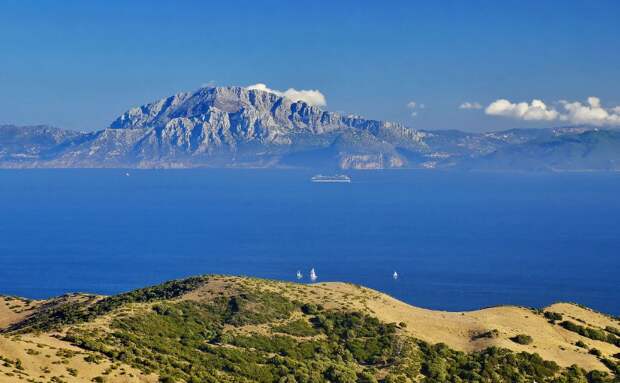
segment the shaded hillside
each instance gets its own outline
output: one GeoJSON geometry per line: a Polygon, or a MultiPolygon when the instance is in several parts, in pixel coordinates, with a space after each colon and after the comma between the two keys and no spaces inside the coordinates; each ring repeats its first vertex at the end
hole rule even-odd
{"type": "Polygon", "coordinates": [[[365,382],[522,381],[553,382],[612,382],[619,366],[618,320],[571,304],[560,304],[541,310],[506,306],[471,312],[453,313],[426,310],[410,306],[378,292],[351,284],[329,283],[306,285],[238,277],[206,276],[176,281],[111,297],[70,295],[46,301],[33,301],[5,297],[0,300],[0,324],[4,335],[0,337],[0,382],[18,380],[68,382],[365,382]],[[577,323],[587,331],[569,326],[566,322],[577,323]]]}
{"type": "Polygon", "coordinates": [[[542,139],[538,139],[522,144],[511,145],[500,149],[486,156],[481,157],[466,164],[470,168],[488,170],[579,171],[593,170],[598,171],[620,171],[620,131],[600,130],[592,130],[581,133],[566,135],[542,139]]]}

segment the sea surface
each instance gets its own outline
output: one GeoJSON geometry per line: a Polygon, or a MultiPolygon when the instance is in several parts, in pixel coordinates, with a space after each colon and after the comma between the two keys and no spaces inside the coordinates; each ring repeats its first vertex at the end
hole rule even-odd
{"type": "Polygon", "coordinates": [[[348,281],[378,289],[417,306],[458,311],[503,304],[513,304],[540,307],[556,301],[574,301],[614,315],[620,315],[620,174],[517,174],[398,171],[350,172],[352,184],[311,184],[312,172],[287,170],[128,170],[83,170],[1,170],[0,175],[0,293],[37,298],[48,297],[74,291],[113,294],[175,278],[211,273],[243,275],[294,281],[298,269],[305,275],[301,283],[307,283],[310,268],[315,267],[320,281],[348,281]],[[397,281],[391,277],[394,271],[399,273],[397,281]]]}

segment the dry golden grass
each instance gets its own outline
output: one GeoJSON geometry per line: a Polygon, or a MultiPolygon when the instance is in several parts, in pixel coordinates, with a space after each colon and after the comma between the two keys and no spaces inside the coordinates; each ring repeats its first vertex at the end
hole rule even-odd
{"type": "MultiPolygon", "coordinates": [[[[374,290],[350,284],[333,282],[308,285],[241,277],[215,276],[210,278],[207,284],[177,299],[207,302],[219,296],[228,296],[243,289],[278,292],[292,300],[323,305],[327,309],[354,310],[373,315],[388,323],[405,323],[404,332],[430,343],[444,343],[454,349],[470,352],[493,346],[539,354],[545,359],[554,361],[562,366],[578,365],[587,370],[608,370],[605,366],[585,349],[577,347],[575,343],[579,341],[598,349],[607,356],[619,353],[620,349],[608,343],[591,340],[551,323],[540,313],[526,308],[513,306],[502,306],[467,312],[448,312],[424,309],[410,305],[374,290]],[[534,339],[528,346],[514,343],[510,338],[519,334],[526,334],[534,339]],[[474,335],[496,330],[496,336],[478,338],[474,335]]],[[[0,355],[13,360],[19,357],[29,377],[46,381],[53,376],[62,376],[66,382],[86,382],[110,369],[111,363],[107,361],[98,364],[84,362],[85,353],[48,334],[22,336],[21,339],[0,337],[0,355]],[[55,355],[58,348],[81,352],[75,356],[64,360],[55,355]],[[77,377],[69,376],[67,368],[75,368],[78,372],[77,377]],[[37,355],[28,349],[40,351],[37,355]]],[[[620,329],[619,322],[605,315],[568,303],[558,303],[550,306],[546,310],[562,313],[566,319],[587,323],[590,327],[604,328],[609,325],[620,329]]],[[[0,329],[22,319],[38,307],[49,302],[32,302],[27,307],[25,301],[14,301],[8,306],[0,296],[0,329]]],[[[110,319],[118,315],[128,315],[150,310],[151,304],[133,304],[90,322],[78,326],[87,330],[107,331],[110,319]]],[[[107,377],[107,382],[156,382],[156,376],[146,376],[126,365],[117,365],[107,377]]],[[[257,325],[235,328],[237,332],[265,334],[271,333],[269,326],[257,325]]],[[[16,381],[16,375],[8,376],[15,369],[0,366],[0,383],[16,381]]],[[[69,299],[87,299],[79,296],[69,299]]]]}
{"type": "MultiPolygon", "coordinates": [[[[578,365],[588,370],[594,369],[608,370],[597,358],[574,344],[579,340],[602,351],[604,355],[611,355],[620,352],[619,348],[608,343],[595,341],[566,330],[560,326],[549,323],[543,316],[526,308],[511,306],[502,306],[467,312],[448,312],[431,310],[415,307],[378,292],[363,288],[364,294],[369,296],[362,307],[372,312],[381,320],[386,322],[407,323],[406,331],[413,336],[431,343],[444,343],[455,349],[465,351],[476,351],[492,346],[504,347],[516,351],[525,351],[539,354],[545,359],[554,361],[562,366],[578,365]],[[508,339],[519,334],[525,334],[533,337],[533,343],[529,345],[520,345],[508,339]],[[500,336],[493,338],[483,338],[472,340],[473,335],[491,330],[497,330],[500,336]]],[[[574,305],[564,303],[551,306],[550,311],[577,313],[587,323],[605,323],[601,317],[606,317],[580,308],[574,305]],[[560,305],[565,311],[559,310],[560,305]]],[[[326,283],[319,285],[324,289],[331,290],[341,294],[360,295],[359,288],[344,283],[326,283]]]]}
{"type": "MultiPolygon", "coordinates": [[[[310,285],[236,277],[226,277],[226,282],[218,277],[205,286],[191,294],[187,298],[207,297],[216,285],[219,292],[223,291],[222,286],[228,285],[230,289],[241,286],[248,288],[281,293],[293,300],[318,304],[328,308],[362,311],[375,316],[387,323],[406,323],[405,332],[419,339],[432,343],[444,343],[455,349],[468,352],[480,350],[493,346],[539,354],[545,359],[554,361],[562,366],[578,365],[588,370],[594,369],[608,370],[594,355],[589,354],[587,350],[574,345],[579,340],[609,356],[620,352],[619,348],[611,344],[589,339],[551,323],[541,314],[527,308],[512,306],[501,306],[466,312],[450,312],[425,309],[413,306],[371,289],[346,283],[330,282],[310,285]],[[518,334],[525,334],[533,337],[533,343],[528,345],[517,344],[509,339],[518,334]],[[498,337],[472,339],[476,335],[492,330],[498,330],[498,337]]],[[[603,328],[607,325],[619,327],[617,323],[608,317],[572,304],[561,303],[549,306],[548,311],[555,311],[580,319],[593,326],[603,328]]],[[[251,329],[260,333],[262,329],[251,329]]]]}
{"type": "Polygon", "coordinates": [[[30,302],[17,298],[0,296],[0,329],[8,326],[23,319],[27,316],[37,307],[39,303],[35,301],[30,301],[30,302]]]}
{"type": "Polygon", "coordinates": [[[21,360],[22,369],[17,369],[13,366],[5,366],[0,362],[0,383],[12,383],[29,379],[36,381],[47,382],[54,376],[71,383],[82,383],[91,382],[94,377],[101,376],[106,377],[106,382],[115,383],[152,383],[157,382],[157,376],[145,376],[130,366],[118,364],[114,365],[103,358],[98,364],[86,362],[84,358],[89,354],[72,345],[47,334],[29,334],[16,337],[0,337],[0,355],[13,361],[21,360]],[[71,375],[72,370],[76,372],[76,376],[71,375]]]}

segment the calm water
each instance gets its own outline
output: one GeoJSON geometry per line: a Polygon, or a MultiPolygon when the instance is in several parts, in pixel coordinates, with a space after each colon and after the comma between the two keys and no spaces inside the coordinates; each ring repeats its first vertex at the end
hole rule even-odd
{"type": "Polygon", "coordinates": [[[353,184],[311,184],[308,178],[313,174],[295,171],[218,170],[132,171],[129,178],[120,170],[33,170],[25,171],[0,171],[0,293],[42,298],[75,290],[111,294],[174,278],[203,273],[241,274],[293,281],[298,268],[307,275],[310,268],[315,266],[320,280],[350,281],[379,289],[415,305],[439,309],[462,310],[500,304],[542,306],[558,300],[576,301],[613,314],[620,314],[620,174],[527,175],[443,173],[406,171],[352,172],[353,184]],[[391,278],[394,269],[401,275],[397,282],[391,278]]]}

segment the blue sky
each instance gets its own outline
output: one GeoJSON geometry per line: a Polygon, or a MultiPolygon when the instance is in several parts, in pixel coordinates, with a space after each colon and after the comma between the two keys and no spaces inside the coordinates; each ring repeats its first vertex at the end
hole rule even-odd
{"type": "Polygon", "coordinates": [[[262,82],[274,89],[317,89],[327,97],[327,109],[359,114],[371,118],[399,121],[415,128],[481,130],[564,125],[588,121],[594,115],[602,125],[615,125],[620,113],[612,109],[620,104],[620,1],[382,1],[134,1],[59,1],[0,0],[0,123],[47,123],[72,129],[91,130],[104,128],[119,114],[132,107],[181,91],[193,90],[210,81],[218,85],[248,85],[262,82]],[[481,109],[458,109],[462,103],[480,104],[481,109]],[[502,98],[506,100],[485,111],[488,105],[502,98]],[[539,98],[545,107],[531,102],[539,98]],[[413,100],[415,108],[406,107],[413,100]]]}

